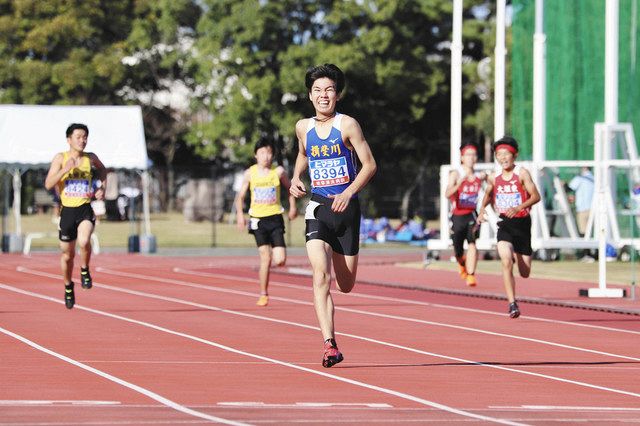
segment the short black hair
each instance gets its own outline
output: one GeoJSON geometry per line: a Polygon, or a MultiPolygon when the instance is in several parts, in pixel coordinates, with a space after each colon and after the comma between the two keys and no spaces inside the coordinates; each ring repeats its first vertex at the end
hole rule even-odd
{"type": "Polygon", "coordinates": [[[516,151],[517,152],[519,151],[518,142],[512,137],[508,135],[505,135],[500,139],[496,141],[492,144],[492,151],[495,152],[497,146],[502,145],[507,145],[513,147],[516,151]]]}
{"type": "Polygon", "coordinates": [[[255,145],[254,150],[254,154],[256,154],[259,149],[265,147],[270,147],[273,153],[275,154],[275,146],[274,142],[270,139],[265,137],[261,137],[255,145]]]}
{"type": "Polygon", "coordinates": [[[76,129],[84,130],[87,136],[89,135],[89,131],[88,127],[84,124],[78,123],[73,123],[68,126],[68,127],[66,131],[66,137],[69,138],[73,133],[76,129]]]}
{"type": "Polygon", "coordinates": [[[336,90],[339,95],[343,91],[345,84],[345,77],[343,72],[340,68],[333,64],[326,63],[322,65],[312,67],[307,70],[305,78],[305,85],[310,92],[313,85],[313,83],[318,79],[327,77],[336,83],[336,90]]]}

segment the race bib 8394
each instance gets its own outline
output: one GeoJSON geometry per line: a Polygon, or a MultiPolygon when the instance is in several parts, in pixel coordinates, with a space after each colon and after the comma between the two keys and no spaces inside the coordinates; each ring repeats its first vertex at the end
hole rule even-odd
{"type": "Polygon", "coordinates": [[[349,177],[346,159],[345,157],[338,157],[338,158],[314,160],[310,160],[309,167],[312,186],[316,188],[321,187],[325,187],[339,185],[349,183],[349,177]]]}

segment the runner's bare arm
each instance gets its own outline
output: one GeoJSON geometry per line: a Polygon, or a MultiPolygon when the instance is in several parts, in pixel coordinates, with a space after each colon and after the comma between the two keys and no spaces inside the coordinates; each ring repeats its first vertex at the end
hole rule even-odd
{"type": "Polygon", "coordinates": [[[531,176],[530,172],[526,169],[522,168],[520,176],[522,183],[525,189],[529,193],[529,198],[520,206],[522,206],[521,210],[528,208],[540,201],[541,197],[537,188],[531,176]]]}
{"type": "Polygon", "coordinates": [[[45,188],[49,190],[56,186],[60,181],[61,177],[66,173],[73,168],[73,162],[67,162],[66,168],[62,163],[63,159],[63,153],[58,153],[53,158],[47,175],[45,181],[45,188]]]}
{"type": "Polygon", "coordinates": [[[485,211],[486,207],[491,201],[493,191],[495,182],[493,174],[487,174],[487,182],[484,195],[482,201],[480,205],[481,207],[479,212],[477,221],[480,223],[484,222],[487,220],[485,211]]]}
{"type": "Polygon", "coordinates": [[[95,198],[100,200],[104,199],[104,195],[106,190],[106,177],[107,173],[106,168],[99,158],[93,153],[88,153],[92,168],[96,170],[96,179],[100,182],[100,186],[96,190],[94,194],[95,198]]]}
{"type": "Polygon", "coordinates": [[[298,152],[294,168],[293,176],[291,180],[290,194],[297,198],[302,197],[306,195],[306,189],[304,184],[301,179],[301,175],[308,168],[308,163],[306,153],[306,147],[304,142],[305,136],[305,119],[297,121],[295,130],[298,141],[298,152]]]}
{"type": "Polygon", "coordinates": [[[289,219],[292,220],[297,216],[297,212],[296,199],[290,192],[291,183],[285,170],[282,166],[278,166],[277,171],[281,185],[288,194],[289,209],[288,216],[289,219]]]}
{"type": "Polygon", "coordinates": [[[250,182],[250,173],[249,169],[246,169],[243,175],[243,180],[240,188],[238,191],[234,202],[236,210],[236,223],[238,229],[244,229],[246,225],[246,221],[244,215],[243,208],[244,210],[244,202],[246,194],[249,188],[250,182]]]}
{"type": "Polygon", "coordinates": [[[459,178],[459,174],[457,170],[452,170],[449,174],[448,184],[445,193],[445,197],[448,198],[452,197],[458,190],[462,182],[459,178]]]}

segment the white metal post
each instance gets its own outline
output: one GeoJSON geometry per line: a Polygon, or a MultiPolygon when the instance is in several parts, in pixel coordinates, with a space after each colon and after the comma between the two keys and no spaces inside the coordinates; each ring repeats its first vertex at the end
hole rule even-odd
{"type": "Polygon", "coordinates": [[[15,224],[15,234],[18,238],[22,235],[21,222],[21,185],[22,187],[21,178],[21,173],[19,169],[15,169],[13,175],[13,209],[15,224]]]}
{"type": "Polygon", "coordinates": [[[143,216],[145,231],[145,235],[151,235],[150,217],[149,196],[149,174],[146,170],[141,173],[143,204],[143,216]]]}
{"type": "Polygon", "coordinates": [[[506,55],[505,38],[505,18],[506,0],[497,0],[496,21],[496,35],[495,60],[494,101],[494,140],[497,140],[504,136],[505,130],[505,59],[506,55]]]}
{"type": "Polygon", "coordinates": [[[449,212],[448,205],[449,201],[445,196],[448,179],[451,168],[444,166],[440,167],[440,239],[447,242],[446,246],[448,246],[449,234],[449,212]]]}
{"type": "MultiPolygon", "coordinates": [[[[618,44],[619,4],[618,0],[606,0],[605,27],[605,124],[616,124],[618,121],[618,44]]],[[[611,152],[607,147],[605,152],[611,152]]],[[[612,158],[608,154],[607,159],[612,158]]]]}
{"type": "Polygon", "coordinates": [[[546,154],[546,35],[544,32],[544,0],[536,0],[535,19],[535,28],[533,50],[533,163],[539,163],[545,160],[546,154]]]}
{"type": "Polygon", "coordinates": [[[625,292],[621,289],[611,289],[607,288],[606,277],[606,253],[607,239],[610,234],[609,230],[608,215],[616,213],[608,210],[613,208],[608,201],[610,188],[609,181],[609,159],[605,157],[609,151],[611,145],[609,141],[610,135],[610,129],[605,123],[596,123],[594,127],[594,159],[595,163],[594,172],[594,179],[597,201],[597,211],[595,217],[595,230],[594,234],[598,239],[598,288],[589,288],[587,293],[588,297],[623,297],[625,292]]]}
{"type": "Polygon", "coordinates": [[[453,5],[453,22],[451,52],[451,118],[450,151],[450,164],[454,167],[460,164],[460,155],[459,148],[461,141],[462,113],[462,53],[463,49],[462,40],[462,30],[463,0],[454,0],[453,5]]]}

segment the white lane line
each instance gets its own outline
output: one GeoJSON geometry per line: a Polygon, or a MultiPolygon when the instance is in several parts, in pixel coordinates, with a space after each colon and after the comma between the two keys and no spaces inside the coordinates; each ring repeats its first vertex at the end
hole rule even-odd
{"type": "MultiPolygon", "coordinates": [[[[31,347],[42,352],[99,376],[132,390],[158,402],[172,409],[188,415],[223,424],[240,426],[248,424],[233,421],[209,415],[189,408],[175,402],[147,389],[129,382],[80,362],[42,346],[20,335],[10,331],[0,326],[0,332],[22,342],[31,347]]],[[[52,298],[44,297],[58,303],[62,303],[52,298]]]]}
{"type": "Polygon", "coordinates": [[[236,402],[218,402],[217,405],[222,406],[242,407],[259,408],[325,408],[329,407],[336,408],[374,408],[378,409],[383,408],[394,408],[392,405],[384,403],[346,403],[324,402],[298,402],[286,404],[244,401],[240,401],[236,402]]]}
{"type": "MultiPolygon", "coordinates": [[[[74,308],[141,326],[201,343],[229,352],[244,356],[261,360],[274,364],[290,368],[375,391],[407,400],[465,417],[502,424],[519,426],[524,424],[481,415],[447,406],[442,404],[390,389],[304,367],[287,362],[244,351],[191,335],[146,322],[99,310],[82,306],[76,304],[74,308]]],[[[95,369],[43,348],[38,345],[37,348],[74,364],[100,375],[110,376],[116,381],[128,387],[133,386],[139,390],[147,391],[137,386],[121,380],[95,369]]],[[[0,288],[25,295],[62,304],[58,299],[24,290],[4,284],[0,284],[0,288]]],[[[180,303],[178,299],[166,298],[148,293],[148,297],[180,303]]],[[[13,333],[0,328],[0,331],[24,341],[36,344],[13,333]]],[[[163,403],[172,402],[158,395],[156,400],[163,403]]],[[[99,288],[118,289],[100,283],[99,288]]],[[[124,292],[143,296],[143,292],[124,291],[124,292]]],[[[199,412],[177,405],[175,406],[200,414],[199,412]]],[[[221,309],[208,307],[208,309],[227,312],[221,309]]],[[[186,303],[195,306],[205,307],[205,305],[186,303]]],[[[151,396],[156,395],[148,391],[151,396]]],[[[230,424],[242,424],[240,423],[226,423],[230,424]]],[[[224,419],[214,420],[219,421],[224,419]]]]}
{"type": "MultiPolygon", "coordinates": [[[[435,303],[424,302],[407,299],[396,298],[352,292],[347,294],[340,294],[344,297],[351,297],[402,303],[424,306],[478,313],[483,314],[504,317],[505,314],[492,311],[435,303]]],[[[536,317],[522,315],[521,318],[537,321],[561,324],[578,327],[591,328],[601,330],[624,333],[640,335],[640,331],[635,331],[597,325],[579,323],[536,317]]],[[[259,283],[258,279],[251,278],[233,275],[195,271],[178,267],[173,267],[174,272],[208,278],[232,279],[240,281],[259,283]]],[[[270,280],[270,285],[307,291],[312,291],[312,287],[270,280]]],[[[97,268],[111,274],[107,268],[97,268]]]]}
{"type": "MultiPolygon", "coordinates": [[[[640,394],[613,388],[606,387],[544,374],[507,367],[499,365],[490,364],[434,353],[392,343],[357,335],[341,332],[337,332],[338,335],[411,352],[434,357],[458,362],[473,365],[537,377],[604,391],[636,397],[640,398],[640,394]]],[[[104,284],[96,284],[98,287],[120,292],[131,294],[154,299],[167,301],[194,307],[255,319],[298,327],[307,329],[320,330],[315,326],[256,315],[188,301],[180,299],[143,292],[125,289],[104,284]]],[[[29,273],[45,276],[51,276],[52,274],[38,272],[33,270],[29,273]]],[[[11,287],[12,290],[22,292],[23,290],[11,287]]],[[[25,273],[27,268],[23,268],[25,273]]]]}
{"type": "Polygon", "coordinates": [[[520,406],[489,406],[488,408],[500,410],[500,409],[519,410],[525,409],[526,410],[549,411],[592,411],[615,412],[636,412],[640,411],[640,408],[634,407],[617,407],[595,406],[562,406],[540,405],[522,405],[520,406]]]}
{"type": "Polygon", "coordinates": [[[87,400],[0,400],[0,406],[109,406],[120,405],[121,401],[109,401],[87,400]]]}
{"type": "MultiPolygon", "coordinates": [[[[357,309],[335,306],[334,310],[382,318],[448,328],[494,336],[507,338],[562,348],[572,350],[640,362],[640,358],[606,352],[538,339],[531,338],[509,334],[450,324],[419,319],[402,316],[388,314],[384,314],[357,309]]],[[[256,293],[245,292],[233,290],[207,285],[198,284],[185,281],[149,276],[141,274],[135,274],[104,269],[100,272],[113,275],[159,282],[163,283],[226,293],[255,297],[256,293]]],[[[270,296],[271,299],[292,303],[312,306],[313,302],[302,301],[295,299],[274,296],[270,296]]],[[[25,268],[19,268],[20,271],[35,274],[45,274],[46,277],[58,278],[58,276],[25,268]]],[[[235,279],[242,281],[242,279],[235,279]]]]}

